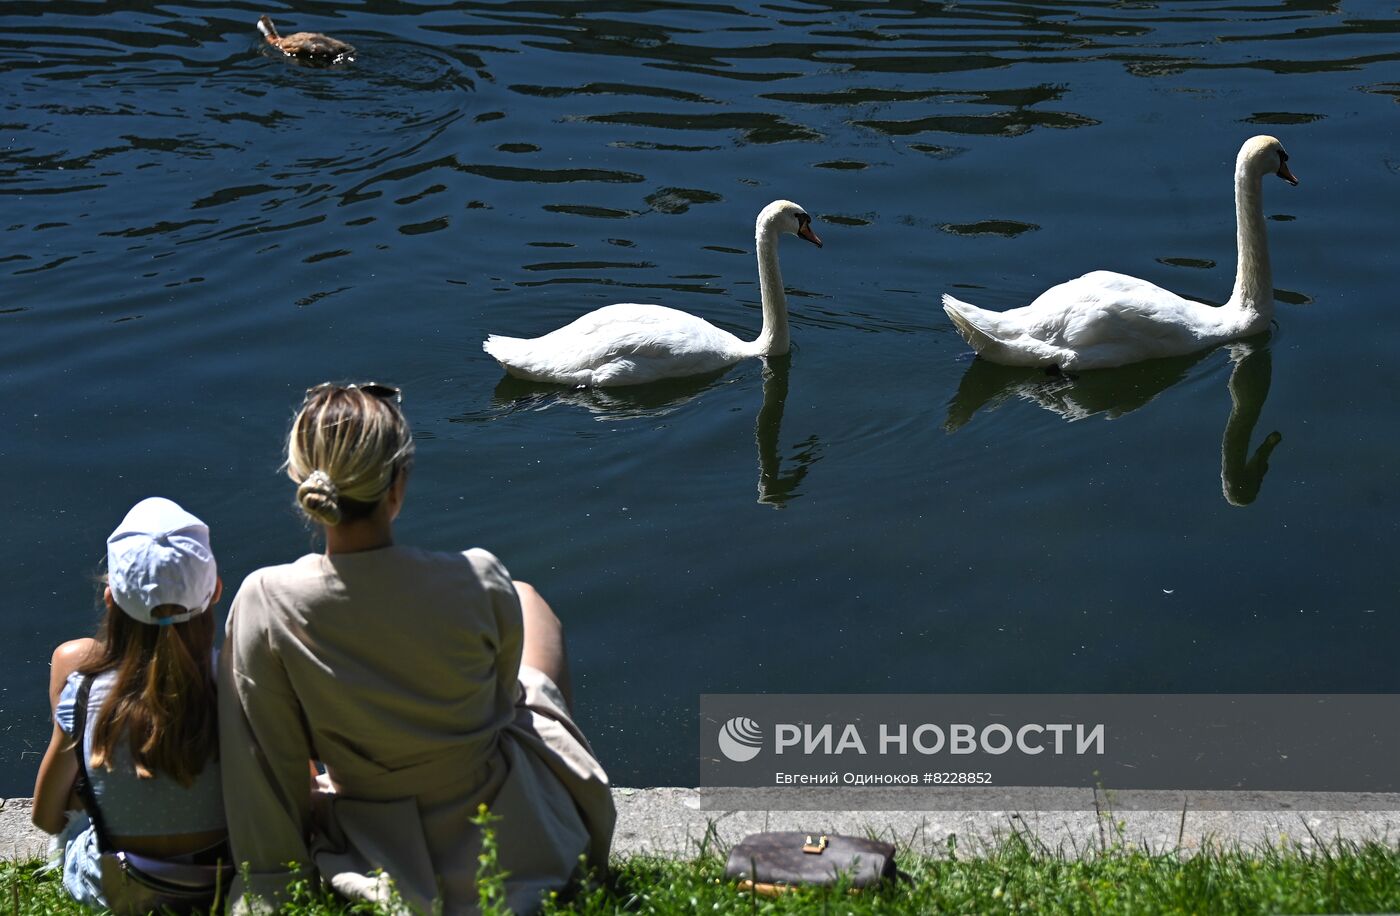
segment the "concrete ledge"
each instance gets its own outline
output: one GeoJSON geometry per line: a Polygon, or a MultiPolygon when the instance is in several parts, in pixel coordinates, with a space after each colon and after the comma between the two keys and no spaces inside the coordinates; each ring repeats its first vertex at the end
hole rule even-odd
{"type": "Polygon", "coordinates": [[[31,822],[32,800],[27,798],[0,799],[0,859],[24,861],[45,856],[50,837],[33,826],[31,822]]]}
{"type": "Polygon", "coordinates": [[[616,855],[692,856],[703,846],[724,851],[750,833],[771,830],[815,831],[877,836],[926,855],[946,857],[952,836],[959,855],[979,855],[1016,833],[1027,833],[1042,849],[1080,856],[1119,843],[1160,852],[1236,846],[1293,845],[1308,848],[1341,840],[1400,844],[1400,810],[1359,810],[1356,804],[1337,804],[1343,810],[1187,810],[1183,817],[1179,795],[1173,800],[1174,808],[1096,812],[1091,801],[1075,810],[837,810],[823,811],[701,810],[700,792],[686,788],[614,789],[618,819],[613,849],[616,855]]]}
{"type": "MultiPolygon", "coordinates": [[[[750,833],[768,830],[801,830],[879,836],[923,854],[946,856],[950,837],[955,837],[959,855],[980,855],[1014,833],[1027,832],[1046,850],[1083,855],[1120,842],[1161,852],[1179,849],[1188,852],[1221,846],[1296,845],[1306,849],[1339,840],[1400,843],[1400,811],[1332,810],[1211,811],[1133,810],[1101,815],[1091,810],[1022,811],[702,811],[699,791],[688,788],[663,787],[643,789],[615,788],[618,819],[613,849],[616,856],[692,857],[703,848],[724,851],[750,833]]],[[[26,860],[44,856],[49,838],[30,823],[31,799],[0,799],[0,858],[26,860]]]]}

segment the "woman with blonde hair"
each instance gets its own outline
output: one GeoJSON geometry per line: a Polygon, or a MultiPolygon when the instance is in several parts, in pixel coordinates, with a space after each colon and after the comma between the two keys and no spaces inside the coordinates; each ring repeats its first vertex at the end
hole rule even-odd
{"type": "Polygon", "coordinates": [[[61,836],[65,888],[81,903],[123,911],[160,906],[209,905],[218,877],[200,866],[228,862],[220,778],[213,657],[213,608],[222,589],[205,524],[170,500],[150,497],[135,505],[108,539],[107,578],[102,597],[107,611],[98,637],[67,641],[54,651],[49,680],[55,727],[36,780],[32,820],[38,828],[61,836]],[[114,887],[112,870],[105,860],[115,857],[125,877],[145,878],[140,869],[176,869],[182,882],[193,872],[193,882],[169,897],[151,896],[147,889],[114,887]]]}
{"type": "Polygon", "coordinates": [[[403,504],[415,447],[395,389],[375,384],[325,385],[310,389],[287,438],[286,472],[297,485],[297,505],[326,532],[326,552],[253,572],[233,601],[219,674],[221,747],[226,760],[224,783],[233,853],[243,870],[231,894],[236,912],[275,907],[292,878],[318,874],[343,896],[453,913],[475,907],[480,830],[473,822],[483,804],[495,815],[500,868],[507,872],[507,902],[517,913],[536,910],[544,893],[567,886],[582,861],[605,867],[615,816],[605,774],[571,718],[561,624],[534,588],[512,580],[501,562],[483,549],[443,554],[395,544],[392,525],[403,504]],[[308,788],[307,760],[324,765],[323,793],[308,788]]]}

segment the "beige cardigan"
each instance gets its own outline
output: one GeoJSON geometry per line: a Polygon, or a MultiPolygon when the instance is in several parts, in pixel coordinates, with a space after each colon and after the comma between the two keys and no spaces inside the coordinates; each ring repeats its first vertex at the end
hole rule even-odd
{"type": "Polygon", "coordinates": [[[231,892],[233,912],[255,911],[282,900],[289,880],[318,873],[347,897],[383,900],[390,882],[370,876],[381,868],[405,903],[427,911],[439,900],[445,913],[471,912],[476,904],[475,875],[481,838],[470,820],[484,801],[496,816],[501,868],[509,872],[507,903],[519,913],[537,909],[541,893],[565,886],[583,855],[590,866],[605,868],[615,815],[605,774],[571,719],[555,685],[539,672],[522,665],[521,607],[509,575],[496,558],[482,549],[448,555],[395,546],[361,553],[305,556],[291,564],[258,570],[246,578],[232,604],[218,677],[223,788],[234,857],[245,868],[231,892]],[[313,792],[307,764],[312,758],[323,762],[336,793],[313,792]]]}

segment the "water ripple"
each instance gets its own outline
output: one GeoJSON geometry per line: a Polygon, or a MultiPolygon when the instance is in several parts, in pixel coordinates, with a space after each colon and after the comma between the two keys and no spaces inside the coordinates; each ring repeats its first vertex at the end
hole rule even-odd
{"type": "MultiPolygon", "coordinates": [[[[285,27],[330,32],[360,49],[353,65],[310,69],[267,49],[253,29],[260,8],[190,0],[169,4],[9,0],[0,31],[0,183],[5,291],[0,359],[13,388],[39,394],[11,405],[6,453],[18,479],[74,481],[18,494],[13,514],[28,519],[9,638],[35,660],[72,625],[43,610],[72,575],[73,530],[101,530],[113,481],[90,473],[94,440],[123,489],[179,485],[212,498],[230,531],[231,569],[278,561],[251,506],[271,504],[266,432],[311,377],[391,377],[411,387],[425,449],[418,507],[441,542],[473,543],[481,519],[518,516],[520,504],[559,506],[557,538],[498,526],[505,556],[531,557],[569,597],[585,659],[619,632],[659,633],[668,621],[627,596],[657,590],[655,564],[636,564],[623,592],[597,562],[597,542],[622,559],[664,543],[702,570],[725,569],[722,598],[696,604],[701,640],[757,595],[812,609],[814,641],[885,598],[896,621],[924,614],[920,588],[902,598],[866,590],[947,566],[939,607],[970,609],[958,630],[878,667],[883,678],[934,670],[954,690],[974,657],[1003,686],[1084,686],[1082,657],[1061,653],[1061,632],[1095,652],[1094,672],[1154,671],[1153,650],[1118,652],[1081,624],[1024,629],[1025,644],[1048,648],[1036,662],[975,629],[1011,607],[1046,609],[1057,557],[1102,558],[1110,541],[1194,570],[1221,600],[1201,612],[1213,626],[1249,602],[1279,600],[1384,566],[1368,553],[1311,554],[1372,517],[1346,488],[1384,490],[1385,440],[1370,421],[1388,410],[1387,247],[1400,155],[1385,145],[1399,100],[1400,17],[1390,5],[1330,0],[906,0],[781,0],[763,5],[685,0],[315,3],[280,13],[285,27]],[[1198,297],[1228,291],[1234,246],[1225,179],[1240,138],[1263,129],[1281,135],[1305,182],[1289,199],[1268,188],[1280,327],[1299,329],[1278,357],[1274,410],[1296,413],[1309,438],[1249,513],[1222,526],[1191,498],[1216,487],[1178,486],[1190,463],[1213,479],[1220,459],[1193,460],[1193,440],[1217,451],[1225,370],[1195,371],[1123,423],[1067,425],[1040,409],[981,412],[954,437],[940,432],[950,393],[983,382],[937,304],[940,291],[985,286],[1007,304],[1028,301],[1047,284],[1098,267],[1128,270],[1198,297]],[[512,388],[478,347],[486,331],[542,333],[618,297],[667,302],[751,338],[762,322],[752,249],[754,213],[778,196],[813,207],[827,249],[783,245],[795,350],[786,420],[760,429],[760,498],[781,505],[820,454],[786,511],[753,516],[755,413],[771,379],[756,361],[696,388],[598,398],[512,388]],[[1363,453],[1359,484],[1329,472],[1330,428],[1363,453]],[[847,558],[864,583],[844,593],[814,556],[847,558]],[[649,502],[623,525],[598,521],[623,492],[649,502]],[[1318,535],[1290,557],[1288,513],[1305,513],[1318,535]],[[984,555],[1010,549],[1016,582],[989,574],[984,555]],[[196,462],[163,461],[199,441],[227,443],[196,462]],[[1349,367],[1328,389],[1317,369],[1341,360],[1349,367]],[[749,582],[731,555],[764,557],[749,582]],[[1274,571],[1232,591],[1240,567],[1274,571]],[[450,424],[458,418],[504,421],[473,424],[469,444],[450,424]],[[235,390],[237,411],[207,410],[235,390]],[[1337,324],[1379,331],[1342,337],[1337,324]],[[1183,456],[1162,462],[1164,440],[1183,456]]],[[[1236,643],[1183,614],[1149,640],[1193,661],[1190,684],[1236,643]]],[[[806,644],[789,660],[726,655],[714,681],[776,690],[819,653],[806,644]]],[[[1144,623],[1098,611],[1156,571],[1130,566],[1075,596],[1115,639],[1144,623]]],[[[594,686],[605,709],[662,675],[655,660],[629,654],[594,686]]],[[[669,770],[636,746],[599,747],[627,778],[684,780],[694,752],[669,770]]],[[[1338,629],[1327,643],[1339,671],[1367,647],[1338,629]]],[[[42,744],[49,730],[42,705],[16,727],[42,744]]],[[[1061,386],[1035,377],[1026,392],[1064,403],[1061,386]]],[[[1317,640],[1276,641],[1321,666],[1317,640]]],[[[34,686],[0,670],[0,698],[34,686]]],[[[1161,689],[1150,673],[1110,685],[1161,689]]],[[[72,608],[87,600],[76,585],[61,597],[72,608]]]]}

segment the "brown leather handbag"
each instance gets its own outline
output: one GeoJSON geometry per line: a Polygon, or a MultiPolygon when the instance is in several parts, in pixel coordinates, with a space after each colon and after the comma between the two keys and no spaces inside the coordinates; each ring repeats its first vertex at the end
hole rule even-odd
{"type": "Polygon", "coordinates": [[[797,832],[767,832],[748,836],[731,850],[726,867],[726,877],[740,882],[740,888],[771,896],[798,885],[833,885],[844,878],[852,888],[868,888],[897,875],[893,844],[862,838],[837,835],[814,835],[797,832]]]}

